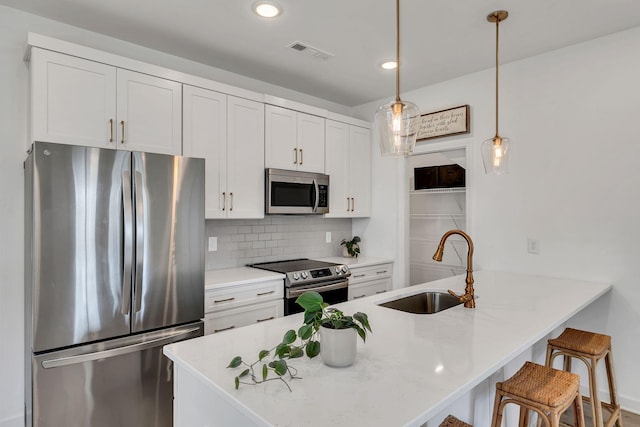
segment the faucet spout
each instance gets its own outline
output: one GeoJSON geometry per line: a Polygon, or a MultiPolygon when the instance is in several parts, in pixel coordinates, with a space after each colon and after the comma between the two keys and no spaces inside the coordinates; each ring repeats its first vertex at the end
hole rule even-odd
{"type": "Polygon", "coordinates": [[[466,282],[465,293],[464,295],[458,295],[451,290],[447,291],[452,295],[458,298],[463,303],[465,308],[475,308],[474,285],[472,262],[472,259],[474,247],[471,237],[462,230],[448,230],[442,237],[437,249],[432,258],[434,261],[441,262],[442,260],[445,242],[453,234],[459,235],[464,238],[467,243],[468,248],[467,259],[466,277],[465,282],[466,282]]]}

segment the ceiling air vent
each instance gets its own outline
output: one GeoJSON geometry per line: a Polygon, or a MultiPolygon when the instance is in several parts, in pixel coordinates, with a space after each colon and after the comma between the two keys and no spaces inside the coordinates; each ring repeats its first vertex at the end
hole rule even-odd
{"type": "Polygon", "coordinates": [[[326,60],[334,56],[334,55],[330,53],[300,42],[296,41],[286,47],[311,57],[321,60],[326,60]]]}

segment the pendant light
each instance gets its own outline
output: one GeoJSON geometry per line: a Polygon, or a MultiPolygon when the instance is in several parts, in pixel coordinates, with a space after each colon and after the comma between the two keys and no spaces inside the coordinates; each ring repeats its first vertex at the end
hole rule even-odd
{"type": "Polygon", "coordinates": [[[496,131],[494,137],[483,141],[481,148],[484,166],[486,174],[503,174],[508,172],[510,156],[510,140],[499,135],[498,131],[499,109],[498,107],[499,103],[498,93],[499,87],[499,63],[498,59],[499,23],[508,17],[508,11],[500,10],[491,13],[487,17],[488,21],[496,24],[496,38],[495,61],[495,127],[496,131]]]}
{"type": "Polygon", "coordinates": [[[396,96],[394,102],[380,106],[377,111],[375,117],[376,126],[379,132],[381,153],[385,156],[405,156],[411,154],[415,146],[418,127],[418,123],[420,114],[417,106],[413,103],[401,100],[400,95],[400,0],[396,0],[396,96]]]}

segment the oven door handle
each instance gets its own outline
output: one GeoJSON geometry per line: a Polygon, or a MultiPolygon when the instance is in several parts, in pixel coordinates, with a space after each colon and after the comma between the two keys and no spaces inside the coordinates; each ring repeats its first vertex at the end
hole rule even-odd
{"type": "Polygon", "coordinates": [[[318,207],[319,203],[319,187],[316,179],[313,179],[314,193],[314,201],[313,212],[317,212],[318,207]]]}
{"type": "Polygon", "coordinates": [[[301,295],[305,292],[314,291],[319,293],[324,292],[345,288],[347,288],[349,283],[348,280],[341,280],[332,284],[328,284],[311,287],[290,288],[288,294],[289,299],[297,297],[301,295]]]}

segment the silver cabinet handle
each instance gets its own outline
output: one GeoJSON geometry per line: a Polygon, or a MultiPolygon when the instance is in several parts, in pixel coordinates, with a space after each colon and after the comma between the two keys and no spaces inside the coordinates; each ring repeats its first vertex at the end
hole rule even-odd
{"type": "Polygon", "coordinates": [[[155,347],[175,342],[177,337],[184,335],[189,335],[201,329],[197,327],[159,338],[135,344],[107,350],[94,352],[75,356],[63,357],[57,359],[45,360],[42,363],[42,367],[46,369],[76,364],[128,354],[155,347]]]}
{"type": "Polygon", "coordinates": [[[376,294],[379,294],[387,292],[387,290],[383,290],[379,291],[376,291],[376,294]]]}
{"type": "Polygon", "coordinates": [[[222,210],[225,211],[226,207],[226,192],[224,192],[222,193],[223,197],[223,205],[222,210]]]}
{"type": "Polygon", "coordinates": [[[113,119],[109,119],[110,134],[109,141],[109,142],[113,142],[113,124],[114,120],[113,119]]]}
{"type": "Polygon", "coordinates": [[[354,296],[353,299],[357,299],[365,297],[367,295],[362,294],[364,295],[356,296],[354,296]]]}
{"type": "Polygon", "coordinates": [[[351,198],[352,206],[351,210],[352,212],[355,211],[355,199],[353,197],[351,198]]]}
{"type": "Polygon", "coordinates": [[[262,296],[269,295],[275,293],[275,290],[271,290],[271,291],[260,293],[255,294],[258,296],[262,296]]]}
{"type": "Polygon", "coordinates": [[[300,155],[300,161],[299,165],[302,165],[303,163],[303,150],[301,149],[299,149],[300,155]]]}
{"type": "Polygon", "coordinates": [[[123,278],[121,303],[121,313],[125,315],[129,314],[130,308],[131,296],[133,253],[133,208],[131,194],[131,175],[129,171],[124,171],[122,175],[123,220],[123,252],[123,278]]]}
{"type": "Polygon", "coordinates": [[[358,275],[353,275],[353,278],[356,278],[365,277],[365,274],[362,274],[358,275]]]}
{"type": "Polygon", "coordinates": [[[121,122],[121,144],[124,144],[125,142],[125,124],[124,120],[122,121],[121,122]]]}
{"type": "Polygon", "coordinates": [[[231,192],[230,195],[230,211],[234,210],[233,209],[233,192],[231,192]]]}
{"type": "Polygon", "coordinates": [[[350,199],[349,197],[345,198],[347,199],[347,212],[351,211],[350,210],[350,199]]]}
{"type": "Polygon", "coordinates": [[[297,148],[292,149],[294,150],[294,160],[293,164],[297,164],[298,162],[298,157],[297,148]]]}
{"type": "Polygon", "coordinates": [[[272,316],[267,318],[262,319],[258,319],[257,318],[256,323],[258,323],[274,319],[276,317],[272,316]]]}
{"type": "Polygon", "coordinates": [[[229,298],[228,298],[220,300],[214,300],[214,303],[218,303],[231,301],[235,300],[235,297],[231,297],[229,298]]]}
{"type": "Polygon", "coordinates": [[[214,333],[222,332],[222,331],[234,329],[235,327],[235,325],[230,326],[225,328],[217,329],[214,330],[214,333]]]}
{"type": "Polygon", "coordinates": [[[136,234],[136,262],[134,295],[135,303],[135,312],[140,312],[142,301],[142,288],[143,270],[144,266],[143,262],[145,249],[144,244],[144,212],[143,191],[142,176],[140,172],[135,172],[135,181],[134,194],[136,206],[135,212],[136,234]]]}
{"type": "Polygon", "coordinates": [[[382,270],[384,271],[377,271],[376,274],[383,274],[387,273],[387,270],[382,270]]]}

